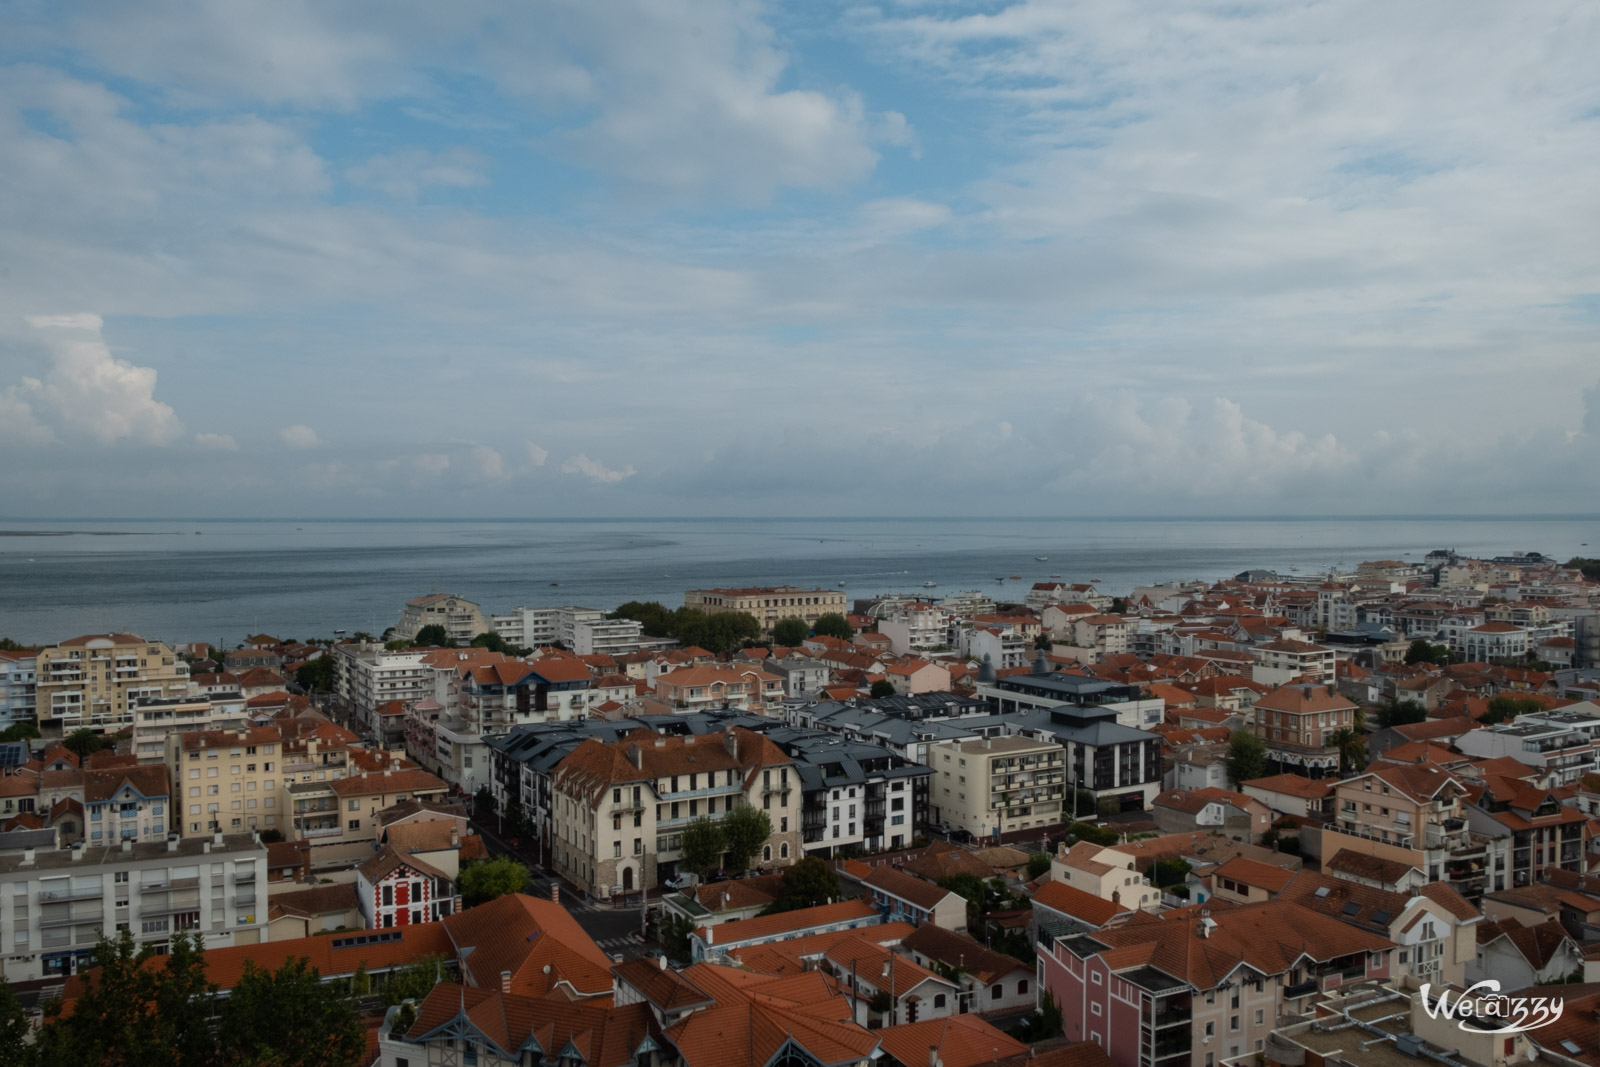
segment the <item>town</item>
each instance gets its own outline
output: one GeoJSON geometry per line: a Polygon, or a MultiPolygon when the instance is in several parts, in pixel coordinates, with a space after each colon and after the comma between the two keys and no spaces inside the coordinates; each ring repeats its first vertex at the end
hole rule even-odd
{"type": "Polygon", "coordinates": [[[384,634],[252,635],[230,648],[110,631],[0,653],[0,960],[8,988],[0,1037],[55,1063],[110,1055],[97,1021],[127,1011],[159,1028],[159,1017],[115,998],[138,975],[153,1003],[195,975],[222,1048],[245,1032],[282,1062],[620,1067],[1031,1067],[1600,1063],[1600,561],[1517,552],[1482,560],[1444,550],[1314,575],[1251,570],[1230,578],[1102,592],[1098,581],[1002,579],[983,590],[847,600],[844,590],[788,587],[687,589],[681,605],[519,607],[502,615],[449,591],[410,599],[384,634]],[[261,1026],[262,983],[328,1025],[315,1058],[291,1045],[324,1024],[261,1026]],[[1520,995],[1563,1005],[1546,1024],[1525,1030],[1502,1008],[1520,995]],[[337,995],[292,1001],[305,983],[337,995]]]}

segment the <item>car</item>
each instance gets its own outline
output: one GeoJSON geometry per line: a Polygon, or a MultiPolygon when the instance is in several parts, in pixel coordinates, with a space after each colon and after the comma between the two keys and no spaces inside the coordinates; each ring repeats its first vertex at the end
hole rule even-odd
{"type": "Polygon", "coordinates": [[[680,874],[668,878],[664,883],[668,888],[679,891],[693,887],[693,879],[691,875],[685,874],[680,874]]]}
{"type": "Polygon", "coordinates": [[[974,836],[970,831],[963,829],[956,829],[949,832],[947,836],[950,841],[966,844],[971,844],[974,840],[974,836]]]}

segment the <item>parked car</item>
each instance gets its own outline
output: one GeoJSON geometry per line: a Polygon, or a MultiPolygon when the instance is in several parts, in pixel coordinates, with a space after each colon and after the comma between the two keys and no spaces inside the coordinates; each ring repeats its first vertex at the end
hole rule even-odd
{"type": "Polygon", "coordinates": [[[681,891],[692,887],[694,883],[692,875],[686,874],[679,874],[667,879],[664,883],[670,889],[681,891]]]}

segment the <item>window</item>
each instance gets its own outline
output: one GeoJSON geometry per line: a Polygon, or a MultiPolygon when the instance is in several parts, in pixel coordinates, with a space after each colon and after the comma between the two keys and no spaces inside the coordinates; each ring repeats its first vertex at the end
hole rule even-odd
{"type": "Polygon", "coordinates": [[[1092,1015],[1098,1016],[1102,1014],[1102,1008],[1100,1002],[1093,1002],[1090,1006],[1092,1015]]]}
{"type": "Polygon", "coordinates": [[[1254,1023],[1258,1025],[1263,1024],[1263,1009],[1256,1009],[1254,1013],[1254,1023]]]}
{"type": "Polygon", "coordinates": [[[1215,1035],[1215,1022],[1206,1022],[1205,1027],[1204,1036],[1208,1038],[1215,1035]]]}
{"type": "Polygon", "coordinates": [[[946,1005],[946,995],[942,993],[934,995],[934,1008],[944,1008],[946,1005]]]}
{"type": "Polygon", "coordinates": [[[1091,977],[1092,983],[1098,985],[1103,984],[1103,979],[1101,973],[1097,971],[1091,973],[1091,977]]]}
{"type": "Polygon", "coordinates": [[[763,862],[770,862],[772,858],[772,850],[770,845],[763,846],[763,862]]]}
{"type": "Polygon", "coordinates": [[[348,829],[354,831],[360,829],[361,824],[359,819],[352,819],[348,821],[348,829]]]}
{"type": "Polygon", "coordinates": [[[1029,983],[1027,979],[1021,979],[1018,983],[1018,987],[1017,991],[1019,995],[1023,995],[1027,994],[1029,987],[1029,983]]]}
{"type": "Polygon", "coordinates": [[[1232,1015],[1230,1017],[1229,1028],[1230,1032],[1237,1032],[1240,1027],[1240,1015],[1232,1015]]]}

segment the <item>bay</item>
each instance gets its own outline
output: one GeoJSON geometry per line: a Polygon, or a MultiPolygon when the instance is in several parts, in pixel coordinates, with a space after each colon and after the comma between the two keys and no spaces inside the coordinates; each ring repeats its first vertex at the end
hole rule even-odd
{"type": "Polygon", "coordinates": [[[1560,559],[1600,551],[1600,518],[1591,516],[1525,518],[1251,518],[1243,519],[749,518],[582,520],[0,520],[0,634],[27,643],[50,643],[84,633],[120,630],[160,639],[235,644],[249,633],[267,632],[284,639],[329,635],[338,629],[380,632],[395,622],[406,599],[437,590],[463,595],[495,614],[520,606],[572,604],[609,609],[629,599],[655,599],[676,607],[687,588],[787,584],[843,588],[851,598],[908,590],[934,596],[974,588],[1019,601],[1031,583],[1059,573],[1065,581],[1095,581],[1113,595],[1142,584],[1189,579],[1216,580],[1252,567],[1306,575],[1373,559],[1416,559],[1439,547],[1488,556],[1538,550],[1560,559]]]}

